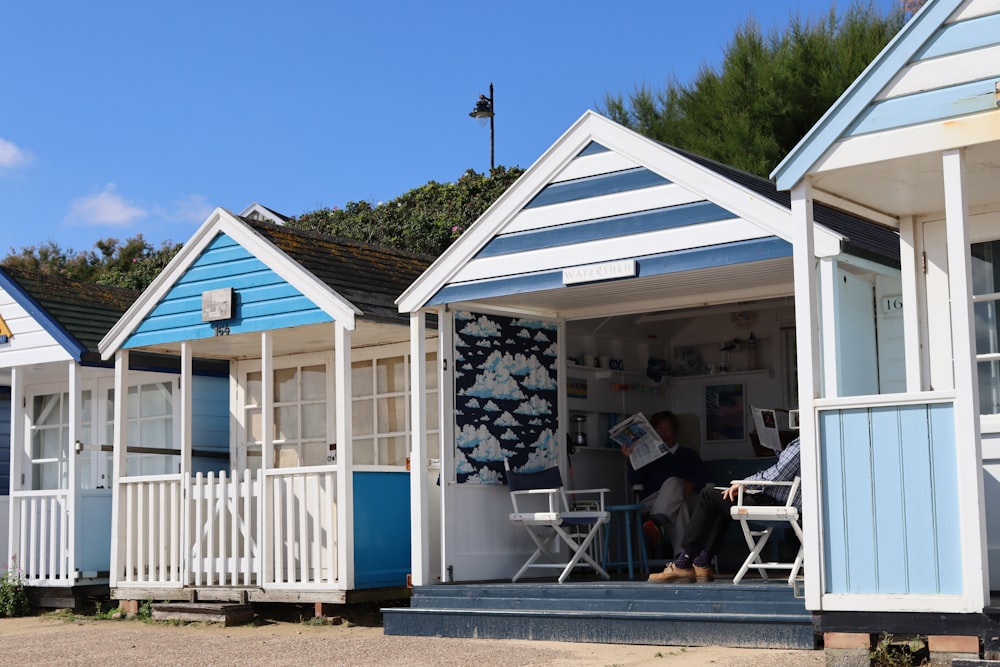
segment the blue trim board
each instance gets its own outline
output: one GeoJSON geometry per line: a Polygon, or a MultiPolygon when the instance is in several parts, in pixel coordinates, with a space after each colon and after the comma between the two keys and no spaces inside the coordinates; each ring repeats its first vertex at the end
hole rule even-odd
{"type": "Polygon", "coordinates": [[[161,300],[136,327],[123,346],[129,348],[215,337],[217,325],[228,326],[230,334],[249,333],[333,321],[332,317],[277,274],[262,260],[254,256],[226,234],[218,234],[176,281],[161,300]],[[234,293],[233,318],[215,323],[201,322],[201,295],[205,290],[232,287],[234,293]]]}
{"type": "Polygon", "coordinates": [[[354,499],[354,532],[353,538],[356,589],[406,585],[406,575],[411,572],[410,557],[411,551],[409,473],[404,471],[396,472],[378,472],[356,471],[353,475],[354,499]]]}
{"type": "Polygon", "coordinates": [[[538,193],[524,208],[531,208],[646,188],[670,183],[669,180],[643,167],[550,184],[538,193]]]}
{"type": "Polygon", "coordinates": [[[608,148],[592,140],[577,156],[578,157],[607,152],[611,151],[608,148]]]}
{"type": "MultiPolygon", "coordinates": [[[[767,260],[792,256],[791,244],[777,237],[762,238],[646,256],[624,257],[618,260],[635,259],[637,263],[636,278],[767,260]]],[[[427,301],[427,306],[563,288],[562,269],[445,286],[427,301]]]]}
{"type": "Polygon", "coordinates": [[[845,132],[845,136],[858,136],[936,120],[942,120],[996,109],[995,77],[886,100],[872,105],[861,114],[845,132]]]}
{"type": "Polygon", "coordinates": [[[914,62],[992,46],[1000,43],[1000,13],[982,16],[941,27],[923,46],[915,55],[914,62]]]}
{"type": "Polygon", "coordinates": [[[739,217],[712,202],[703,201],[693,203],[566,224],[534,230],[513,233],[496,237],[480,250],[474,259],[503,255],[526,251],[567,246],[583,242],[614,238],[648,232],[687,226],[739,217]]]}
{"type": "Polygon", "coordinates": [[[84,354],[87,350],[53,318],[31,296],[26,293],[4,272],[0,269],[0,286],[8,292],[11,296],[48,334],[52,336],[61,347],[68,352],[77,363],[81,362],[84,354]]]}

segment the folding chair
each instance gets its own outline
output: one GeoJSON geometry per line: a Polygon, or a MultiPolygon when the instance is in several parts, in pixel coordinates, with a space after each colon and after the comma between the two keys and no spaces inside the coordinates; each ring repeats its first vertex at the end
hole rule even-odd
{"type": "Polygon", "coordinates": [[[789,569],[788,585],[794,585],[803,561],[803,536],[799,521],[799,512],[793,502],[800,488],[800,477],[796,476],[793,481],[775,482],[752,480],[734,480],[730,483],[739,485],[737,503],[731,509],[731,517],[740,523],[745,538],[750,549],[750,553],[733,580],[733,584],[738,584],[750,568],[756,568],[763,579],[767,579],[766,569],[789,569]],[[785,522],[789,523],[797,537],[800,546],[793,562],[763,562],[760,555],[776,527],[785,522]],[[757,487],[776,486],[790,486],[788,498],[784,505],[744,505],[744,496],[747,486],[757,487]],[[751,527],[751,523],[766,522],[762,525],[751,527]]]}
{"type": "Polygon", "coordinates": [[[603,567],[588,553],[588,549],[598,535],[602,526],[609,521],[610,513],[604,509],[606,489],[564,490],[558,466],[538,472],[528,473],[512,472],[505,460],[506,473],[513,509],[509,517],[514,524],[524,525],[537,548],[511,580],[515,582],[530,568],[557,568],[562,570],[558,578],[559,583],[563,583],[577,565],[590,565],[603,579],[611,579],[603,567]],[[596,509],[570,510],[568,496],[597,495],[596,509]],[[569,547],[570,555],[568,560],[560,556],[558,539],[569,547]],[[543,556],[550,562],[537,562],[543,556]]]}

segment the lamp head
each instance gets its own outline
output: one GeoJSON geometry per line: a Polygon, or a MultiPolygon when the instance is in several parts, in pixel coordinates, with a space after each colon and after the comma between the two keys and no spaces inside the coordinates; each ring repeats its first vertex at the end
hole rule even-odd
{"type": "Polygon", "coordinates": [[[481,119],[486,118],[490,118],[494,116],[492,99],[481,94],[472,112],[469,113],[470,117],[481,119]]]}

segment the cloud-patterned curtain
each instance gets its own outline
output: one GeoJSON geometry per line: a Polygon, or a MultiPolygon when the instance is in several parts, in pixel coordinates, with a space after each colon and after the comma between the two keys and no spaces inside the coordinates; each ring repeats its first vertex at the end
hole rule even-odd
{"type": "Polygon", "coordinates": [[[457,311],[455,315],[456,461],[457,482],[462,483],[505,484],[503,459],[509,459],[512,471],[536,471],[555,465],[558,457],[557,384],[557,324],[545,321],[457,311]]]}

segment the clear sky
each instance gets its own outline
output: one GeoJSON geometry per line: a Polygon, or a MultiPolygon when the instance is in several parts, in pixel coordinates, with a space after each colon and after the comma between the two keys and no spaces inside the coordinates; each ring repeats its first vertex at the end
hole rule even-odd
{"type": "MultiPolygon", "coordinates": [[[[479,94],[494,86],[496,164],[529,167],[585,110],[599,107],[606,93],[626,94],[642,84],[661,90],[670,76],[689,82],[702,65],[717,65],[734,30],[752,15],[765,30],[783,27],[794,13],[813,19],[828,12],[833,0],[654,0],[613,3],[588,0],[513,0],[506,2],[289,0],[51,1],[5,2],[0,14],[0,254],[51,240],[75,250],[89,250],[98,238],[143,235],[150,241],[186,241],[216,205],[238,212],[254,200],[289,216],[355,201],[386,201],[429,181],[455,181],[466,169],[489,170],[489,129],[468,116],[479,94]]],[[[885,12],[896,0],[874,0],[885,12]]]]}

